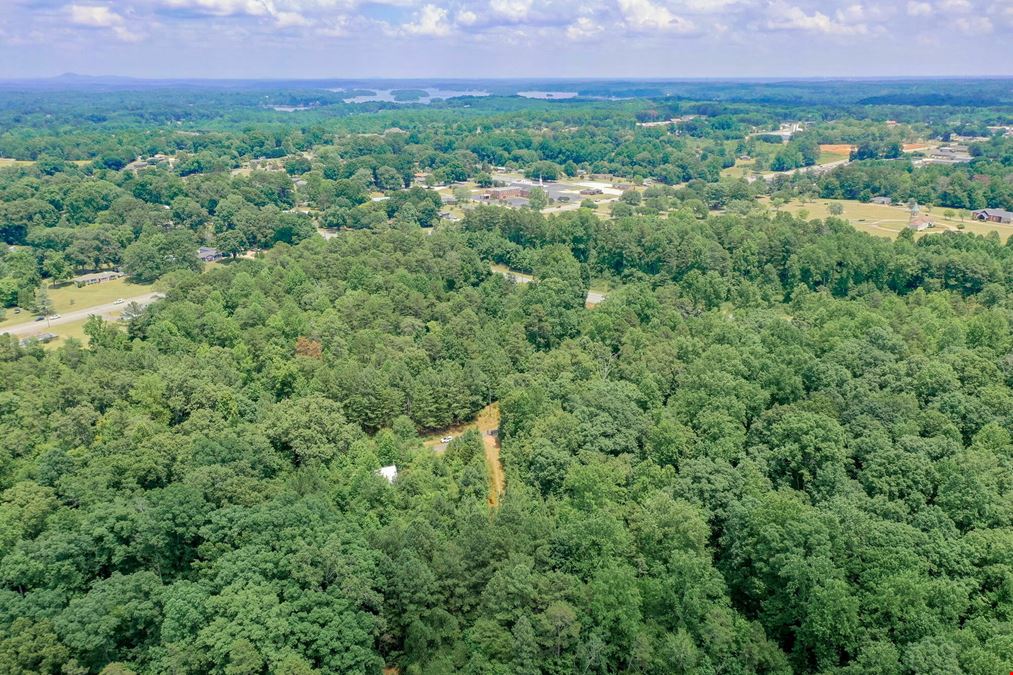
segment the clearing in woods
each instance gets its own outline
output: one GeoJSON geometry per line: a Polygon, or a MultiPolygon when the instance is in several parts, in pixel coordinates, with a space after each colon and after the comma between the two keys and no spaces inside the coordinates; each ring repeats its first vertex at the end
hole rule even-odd
{"type": "Polygon", "coordinates": [[[817,164],[826,164],[849,160],[851,152],[855,149],[855,146],[848,144],[822,144],[819,146],[821,151],[817,164]]]}
{"type": "Polygon", "coordinates": [[[451,436],[456,437],[470,429],[476,429],[482,434],[488,475],[490,487],[488,501],[491,506],[496,507],[505,489],[505,476],[500,458],[499,428],[500,420],[500,412],[498,403],[492,403],[479,412],[474,422],[458,425],[444,429],[424,439],[424,446],[431,449],[437,454],[442,454],[448,445],[440,440],[444,436],[451,436]]]}
{"type": "Polygon", "coordinates": [[[500,457],[499,427],[500,423],[500,412],[498,403],[494,403],[481,410],[476,421],[476,426],[482,434],[485,450],[486,462],[490,485],[490,489],[488,501],[490,506],[496,507],[505,489],[505,477],[500,457]]]}

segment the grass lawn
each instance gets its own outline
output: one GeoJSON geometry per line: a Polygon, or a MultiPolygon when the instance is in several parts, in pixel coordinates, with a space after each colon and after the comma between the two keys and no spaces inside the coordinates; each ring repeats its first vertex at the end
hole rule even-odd
{"type": "MultiPolygon", "coordinates": [[[[43,346],[46,350],[50,350],[58,348],[64,344],[69,338],[74,338],[81,341],[86,347],[90,339],[84,334],[84,328],[87,318],[82,320],[53,327],[52,331],[59,337],[43,346]]],[[[120,314],[107,320],[107,322],[119,325],[126,325],[118,323],[120,314]]]]}
{"type": "MultiPolygon", "coordinates": [[[[803,210],[807,211],[810,218],[825,218],[830,217],[829,207],[831,203],[839,203],[844,209],[841,217],[849,221],[855,228],[873,235],[894,237],[907,226],[909,219],[909,212],[906,206],[889,206],[864,203],[852,200],[820,200],[804,204],[794,200],[783,207],[785,211],[795,214],[803,210]]],[[[918,234],[927,234],[949,230],[959,230],[963,225],[963,231],[984,234],[993,231],[998,232],[1003,240],[1013,234],[1013,225],[1004,225],[993,223],[982,223],[974,221],[968,217],[962,220],[959,216],[951,219],[945,218],[943,214],[947,209],[934,207],[926,213],[936,221],[936,227],[918,234]]],[[[763,200],[768,206],[770,201],[763,200]]]]}
{"type": "MultiPolygon", "coordinates": [[[[54,313],[61,313],[109,303],[119,298],[129,298],[154,291],[153,285],[133,283],[124,278],[78,288],[73,282],[55,288],[47,286],[47,291],[54,306],[54,313]]],[[[16,315],[10,307],[6,312],[4,320],[0,322],[0,328],[29,321],[35,316],[33,312],[25,310],[16,315]]]]}
{"type": "Polygon", "coordinates": [[[73,283],[54,288],[47,288],[50,297],[58,313],[75,309],[109,303],[119,298],[123,298],[145,294],[153,291],[154,287],[150,284],[140,284],[128,281],[125,277],[113,280],[79,288],[73,283]]]}
{"type": "Polygon", "coordinates": [[[817,161],[818,164],[828,164],[840,161],[848,160],[850,156],[850,153],[846,153],[829,151],[822,151],[817,161]]]}
{"type": "Polygon", "coordinates": [[[88,339],[83,330],[87,319],[82,320],[54,327],[50,330],[59,337],[43,346],[46,350],[50,350],[58,348],[70,338],[75,338],[87,345],[88,339]]]}
{"type": "Polygon", "coordinates": [[[26,166],[34,164],[32,161],[18,160],[6,158],[0,158],[0,168],[5,168],[19,166],[26,166]]]}
{"type": "Polygon", "coordinates": [[[721,170],[721,177],[742,178],[747,176],[755,169],[756,159],[742,160],[736,160],[735,166],[721,170]]]}

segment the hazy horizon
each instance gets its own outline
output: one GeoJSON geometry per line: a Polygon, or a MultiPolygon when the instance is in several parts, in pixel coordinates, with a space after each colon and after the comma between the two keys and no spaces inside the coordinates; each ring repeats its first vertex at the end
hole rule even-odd
{"type": "Polygon", "coordinates": [[[424,83],[441,82],[476,83],[480,82],[501,83],[519,82],[523,83],[542,82],[576,83],[580,82],[637,83],[647,83],[744,82],[766,83],[789,82],[830,82],[857,81],[866,82],[956,80],[996,80],[1013,79],[1013,73],[1006,74],[922,75],[835,75],[813,76],[771,74],[750,76],[733,76],[614,77],[550,76],[539,75],[491,76],[478,75],[469,77],[441,75],[404,77],[400,76],[364,76],[266,77],[254,75],[237,77],[164,76],[127,75],[101,72],[87,73],[67,71],[59,73],[24,77],[3,77],[0,81],[11,82],[21,81],[32,82],[66,79],[97,80],[122,80],[146,82],[358,82],[417,82],[424,83]]]}
{"type": "Polygon", "coordinates": [[[0,79],[40,79],[71,72],[97,76],[154,79],[451,79],[558,79],[811,79],[1010,76],[1013,3],[1008,0],[891,0],[874,4],[843,0],[592,0],[584,3],[520,0],[201,0],[0,0],[0,79]]]}

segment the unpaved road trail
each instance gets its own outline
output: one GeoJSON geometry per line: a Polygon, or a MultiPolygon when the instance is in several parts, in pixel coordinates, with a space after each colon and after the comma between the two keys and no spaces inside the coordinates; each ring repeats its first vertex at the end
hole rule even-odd
{"type": "Polygon", "coordinates": [[[500,423],[500,412],[498,403],[493,403],[480,412],[477,419],[477,425],[482,434],[485,450],[485,454],[490,486],[488,502],[491,507],[498,507],[500,497],[505,493],[505,475],[500,457],[499,427],[500,423]]]}
{"type": "Polygon", "coordinates": [[[489,485],[489,495],[487,500],[490,507],[496,507],[505,491],[506,485],[505,475],[500,457],[500,445],[499,436],[500,414],[498,401],[480,410],[474,421],[457,425],[435,432],[423,441],[426,448],[438,455],[445,453],[448,444],[441,441],[444,436],[457,437],[471,429],[477,429],[482,435],[489,485]]]}
{"type": "MultiPolygon", "coordinates": [[[[502,265],[492,265],[491,268],[493,272],[500,274],[515,283],[522,284],[526,284],[534,282],[538,279],[532,275],[512,270],[502,265]]],[[[608,295],[605,291],[597,290],[588,290],[585,299],[585,306],[588,308],[593,308],[602,303],[608,295]]]]}

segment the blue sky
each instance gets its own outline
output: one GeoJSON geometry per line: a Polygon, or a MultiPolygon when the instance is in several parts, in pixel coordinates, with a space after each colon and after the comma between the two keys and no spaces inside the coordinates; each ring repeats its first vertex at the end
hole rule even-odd
{"type": "Polygon", "coordinates": [[[53,76],[65,72],[146,77],[335,78],[370,77],[642,77],[646,78],[800,76],[1013,75],[1013,0],[479,0],[47,0],[0,0],[0,78],[53,76]]]}

